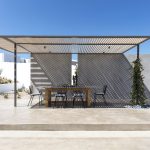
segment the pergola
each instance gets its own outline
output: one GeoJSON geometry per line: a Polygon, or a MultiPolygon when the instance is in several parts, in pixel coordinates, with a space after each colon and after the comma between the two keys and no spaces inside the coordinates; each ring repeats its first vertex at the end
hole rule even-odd
{"type": "MultiPolygon", "coordinates": [[[[139,58],[139,45],[144,42],[150,39],[150,36],[8,36],[10,35],[2,36],[1,34],[0,39],[0,49],[3,49],[10,52],[14,53],[14,91],[16,94],[17,88],[17,83],[16,85],[17,79],[17,53],[32,53],[30,54],[39,53],[47,53],[64,54],[68,54],[66,53],[73,54],[77,53],[80,54],[87,54],[108,53],[124,53],[129,50],[135,47],[137,47],[137,58],[139,58]]],[[[17,98],[15,93],[14,96],[14,106],[17,106],[17,98]]]]}

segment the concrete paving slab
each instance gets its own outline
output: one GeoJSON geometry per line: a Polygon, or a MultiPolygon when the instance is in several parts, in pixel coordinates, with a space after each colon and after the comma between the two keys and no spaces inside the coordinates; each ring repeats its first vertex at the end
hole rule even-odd
{"type": "Polygon", "coordinates": [[[54,138],[55,139],[49,138],[4,138],[2,139],[0,139],[0,144],[1,150],[39,150],[43,149],[54,150],[149,150],[150,144],[150,138],[91,138],[87,139],[81,138],[69,138],[71,139],[65,138],[60,139],[54,138]]]}
{"type": "Polygon", "coordinates": [[[26,106],[22,107],[18,107],[14,108],[13,105],[9,105],[14,102],[7,101],[3,102],[5,101],[0,101],[0,130],[40,130],[61,131],[59,130],[66,131],[76,130],[75,131],[81,130],[92,131],[96,130],[113,131],[126,130],[124,131],[150,130],[150,109],[143,109],[111,108],[96,108],[98,109],[92,108],[80,108],[76,109],[72,108],[66,109],[54,109],[50,108],[40,109],[30,109],[32,108],[26,106]]]}
{"type": "Polygon", "coordinates": [[[47,149],[64,150],[93,150],[97,149],[108,150],[136,150],[149,150],[150,144],[150,133],[147,131],[134,131],[130,132],[124,131],[117,131],[119,132],[113,131],[95,131],[97,132],[91,131],[86,132],[84,131],[32,131],[0,131],[0,149],[3,150],[35,150],[47,149]]]}

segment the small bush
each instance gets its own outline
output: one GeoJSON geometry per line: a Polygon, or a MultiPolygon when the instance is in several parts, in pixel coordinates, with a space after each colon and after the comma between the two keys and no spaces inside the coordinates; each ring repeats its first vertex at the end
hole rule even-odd
{"type": "Polygon", "coordinates": [[[19,92],[23,92],[23,88],[19,88],[18,91],[19,92]]]}
{"type": "Polygon", "coordinates": [[[18,92],[17,97],[19,99],[21,99],[21,96],[18,92]]]}
{"type": "Polygon", "coordinates": [[[0,84],[3,84],[12,83],[12,80],[10,79],[8,79],[4,77],[0,77],[0,84]]]}
{"type": "Polygon", "coordinates": [[[28,94],[30,94],[30,90],[26,88],[24,91],[28,94]]]}
{"type": "Polygon", "coordinates": [[[6,99],[10,98],[8,96],[8,94],[4,94],[4,98],[6,99]]]}

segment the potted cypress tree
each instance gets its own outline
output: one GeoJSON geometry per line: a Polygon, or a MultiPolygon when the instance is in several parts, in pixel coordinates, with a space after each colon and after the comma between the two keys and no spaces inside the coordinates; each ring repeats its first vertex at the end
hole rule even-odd
{"type": "Polygon", "coordinates": [[[133,71],[133,77],[132,75],[133,81],[131,94],[131,98],[132,98],[130,102],[132,106],[133,105],[138,105],[143,106],[145,103],[146,98],[145,93],[144,83],[143,78],[144,80],[143,74],[142,76],[143,67],[141,63],[141,61],[138,57],[133,63],[134,64],[133,71]]]}

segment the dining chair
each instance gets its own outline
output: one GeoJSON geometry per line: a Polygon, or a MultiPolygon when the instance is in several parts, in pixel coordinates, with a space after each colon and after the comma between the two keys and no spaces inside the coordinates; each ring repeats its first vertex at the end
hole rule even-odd
{"type": "MultiPolygon", "coordinates": [[[[61,100],[62,100],[63,104],[63,107],[66,107],[67,105],[67,91],[65,90],[58,90],[56,94],[55,95],[55,99],[53,107],[56,107],[58,101],[61,100]]],[[[60,87],[67,88],[68,88],[68,84],[64,84],[60,87]]]]}
{"type": "Polygon", "coordinates": [[[32,105],[33,100],[35,96],[38,96],[39,98],[39,105],[43,104],[42,103],[42,99],[43,95],[42,97],[42,91],[41,90],[37,88],[37,92],[35,93],[34,93],[32,84],[30,87],[29,85],[29,91],[30,99],[28,103],[28,107],[30,105],[32,105]]]}
{"type": "Polygon", "coordinates": [[[82,102],[82,106],[85,107],[84,102],[84,93],[80,90],[77,90],[73,91],[73,97],[72,95],[73,99],[73,108],[75,104],[76,99],[77,100],[81,100],[82,102]]]}
{"type": "Polygon", "coordinates": [[[107,89],[107,85],[104,85],[103,88],[102,92],[95,92],[94,95],[94,107],[96,103],[96,101],[98,96],[102,96],[103,99],[105,104],[107,105],[107,103],[105,97],[107,89]]]}

